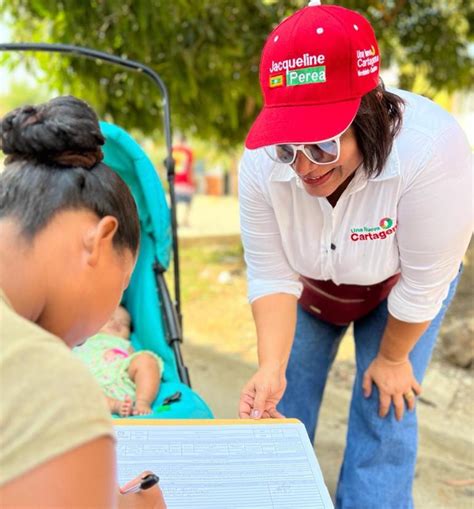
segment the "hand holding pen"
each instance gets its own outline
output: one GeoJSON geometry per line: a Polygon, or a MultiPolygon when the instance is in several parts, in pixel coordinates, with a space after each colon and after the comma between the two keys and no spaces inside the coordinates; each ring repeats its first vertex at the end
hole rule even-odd
{"type": "Polygon", "coordinates": [[[158,485],[159,478],[153,472],[147,471],[120,487],[119,504],[119,509],[166,509],[166,505],[161,491],[158,485]]]}

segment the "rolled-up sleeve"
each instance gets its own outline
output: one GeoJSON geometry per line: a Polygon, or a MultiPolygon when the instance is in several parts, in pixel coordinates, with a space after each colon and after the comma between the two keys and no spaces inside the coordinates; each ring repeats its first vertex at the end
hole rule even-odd
{"type": "Polygon", "coordinates": [[[239,178],[240,224],[247,268],[248,286],[248,296],[250,303],[266,295],[281,293],[294,294],[298,299],[301,294],[302,286],[299,280],[299,276],[290,266],[282,246],[281,236],[276,218],[267,193],[265,191],[264,175],[260,166],[262,157],[257,151],[250,151],[246,150],[240,163],[239,178]]]}
{"type": "Polygon", "coordinates": [[[473,180],[472,153],[464,133],[457,123],[453,122],[443,133],[434,140],[428,157],[402,194],[398,208],[398,225],[397,236],[400,258],[401,278],[390,294],[388,300],[388,310],[394,317],[407,322],[420,322],[432,320],[440,310],[444,299],[447,295],[450,283],[456,275],[472,234],[473,220],[473,180]]]}

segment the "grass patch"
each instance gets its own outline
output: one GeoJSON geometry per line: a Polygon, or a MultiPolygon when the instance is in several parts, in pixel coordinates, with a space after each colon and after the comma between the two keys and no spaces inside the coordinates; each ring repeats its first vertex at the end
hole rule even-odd
{"type": "Polygon", "coordinates": [[[217,240],[204,245],[200,244],[180,246],[181,293],[182,297],[183,327],[185,340],[198,345],[210,347],[219,352],[231,353],[248,362],[256,362],[256,341],[255,330],[247,297],[247,287],[242,247],[239,241],[222,244],[217,240]]]}

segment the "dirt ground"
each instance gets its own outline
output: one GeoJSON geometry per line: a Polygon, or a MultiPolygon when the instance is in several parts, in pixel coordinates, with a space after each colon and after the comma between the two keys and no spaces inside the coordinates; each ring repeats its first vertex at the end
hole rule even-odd
{"type": "MultiPolygon", "coordinates": [[[[202,197],[194,203],[191,228],[181,229],[180,234],[185,343],[183,347],[184,358],[189,368],[194,389],[208,402],[216,417],[235,418],[240,389],[256,367],[255,333],[246,299],[245,275],[238,235],[237,205],[234,198],[221,199],[202,197]]],[[[416,509],[474,508],[474,438],[473,369],[461,369],[446,361],[446,352],[456,339],[466,331],[471,335],[473,315],[474,250],[471,246],[458,292],[446,318],[439,343],[423,384],[423,395],[418,404],[420,428],[420,443],[414,491],[416,509]]],[[[326,389],[315,446],[315,450],[330,492],[334,496],[345,440],[348,410],[354,367],[352,337],[349,333],[342,343],[326,389]]],[[[472,336],[465,346],[472,359],[472,336]]]]}

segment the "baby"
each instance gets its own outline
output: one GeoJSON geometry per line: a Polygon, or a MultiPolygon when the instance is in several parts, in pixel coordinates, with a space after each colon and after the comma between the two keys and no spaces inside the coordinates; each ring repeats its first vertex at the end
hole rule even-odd
{"type": "Polygon", "coordinates": [[[90,338],[82,345],[74,349],[75,354],[83,360],[95,376],[105,393],[110,411],[123,417],[131,415],[146,415],[152,413],[151,406],[158,392],[163,368],[163,362],[156,354],[150,351],[144,351],[134,352],[129,340],[131,320],[128,312],[124,307],[119,306],[108,321],[98,333],[90,338]]]}

